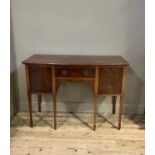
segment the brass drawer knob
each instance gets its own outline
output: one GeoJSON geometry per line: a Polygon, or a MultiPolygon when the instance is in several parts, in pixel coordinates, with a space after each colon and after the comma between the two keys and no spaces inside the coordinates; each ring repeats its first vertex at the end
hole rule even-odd
{"type": "Polygon", "coordinates": [[[65,76],[69,74],[69,71],[67,69],[63,69],[61,72],[61,74],[65,76]]]}
{"type": "Polygon", "coordinates": [[[83,70],[82,73],[82,75],[87,76],[91,75],[90,74],[88,70],[83,70]]]}

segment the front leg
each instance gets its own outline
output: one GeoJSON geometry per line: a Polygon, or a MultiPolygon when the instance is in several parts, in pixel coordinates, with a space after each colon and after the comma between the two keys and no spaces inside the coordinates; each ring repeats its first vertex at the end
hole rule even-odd
{"type": "Polygon", "coordinates": [[[120,97],[120,104],[119,111],[119,115],[118,128],[120,131],[121,127],[121,120],[123,111],[123,107],[124,97],[123,95],[121,96],[120,97]]]}
{"type": "Polygon", "coordinates": [[[30,127],[33,127],[32,112],[32,102],[31,93],[26,94],[28,95],[28,106],[30,119],[30,127]]]}
{"type": "Polygon", "coordinates": [[[112,100],[113,108],[112,113],[115,114],[116,110],[116,106],[117,96],[112,96],[112,100]]]}
{"type": "Polygon", "coordinates": [[[56,79],[55,70],[55,66],[52,66],[52,86],[53,100],[53,105],[54,119],[54,128],[56,131],[56,86],[57,88],[56,79]]]}
{"type": "Polygon", "coordinates": [[[38,111],[41,112],[41,106],[42,98],[41,94],[39,94],[37,95],[38,103],[38,111]]]}
{"type": "Polygon", "coordinates": [[[53,94],[53,106],[54,118],[54,128],[56,131],[56,94],[53,94]]]}
{"type": "Polygon", "coordinates": [[[96,118],[97,106],[97,101],[98,97],[96,96],[94,96],[94,122],[93,129],[95,132],[96,128],[96,118]]]}

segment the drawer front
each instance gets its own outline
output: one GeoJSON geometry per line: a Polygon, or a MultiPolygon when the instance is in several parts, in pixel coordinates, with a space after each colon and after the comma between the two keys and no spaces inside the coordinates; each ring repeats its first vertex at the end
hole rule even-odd
{"type": "Polygon", "coordinates": [[[52,72],[51,67],[44,65],[29,65],[29,69],[30,81],[30,91],[33,93],[51,93],[52,91],[52,72]]]}
{"type": "Polygon", "coordinates": [[[114,67],[104,67],[99,69],[99,94],[120,94],[121,92],[122,78],[123,68],[121,67],[117,67],[118,66],[114,67]]]}
{"type": "Polygon", "coordinates": [[[61,67],[56,67],[56,77],[80,77],[85,78],[83,77],[90,78],[88,77],[92,78],[95,77],[95,68],[93,67],[88,66],[87,68],[87,66],[81,67],[83,66],[76,67],[78,66],[59,66],[61,67]]]}

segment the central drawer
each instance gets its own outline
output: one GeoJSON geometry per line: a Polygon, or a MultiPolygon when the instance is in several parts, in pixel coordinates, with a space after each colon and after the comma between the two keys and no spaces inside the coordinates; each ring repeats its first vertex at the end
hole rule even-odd
{"type": "Polygon", "coordinates": [[[83,78],[94,78],[95,76],[95,67],[89,66],[57,66],[56,69],[56,77],[75,77],[80,78],[78,77],[83,78]]]}

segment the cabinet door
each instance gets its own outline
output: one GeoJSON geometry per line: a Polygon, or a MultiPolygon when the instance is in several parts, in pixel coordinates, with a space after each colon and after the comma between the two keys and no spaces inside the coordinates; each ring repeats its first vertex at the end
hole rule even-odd
{"type": "Polygon", "coordinates": [[[106,67],[101,67],[99,70],[99,94],[111,95],[116,94],[121,94],[122,77],[123,69],[122,67],[118,66],[108,66],[106,67]]]}
{"type": "Polygon", "coordinates": [[[29,65],[30,87],[31,94],[32,93],[51,93],[52,91],[52,71],[50,66],[44,65],[29,65]]]}

